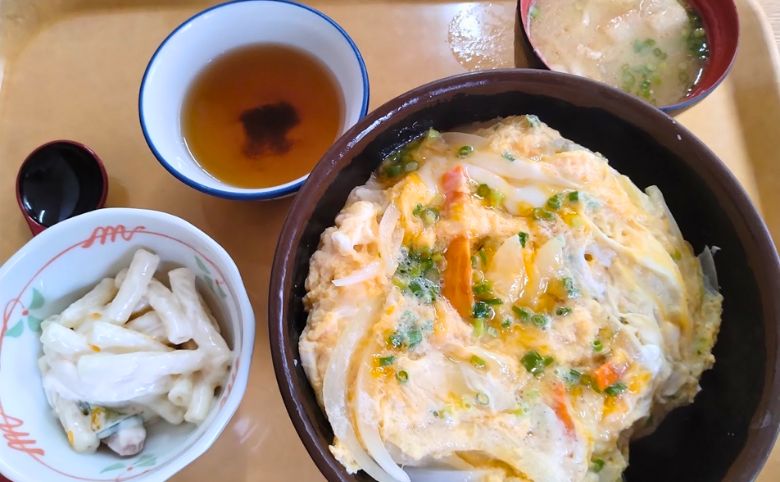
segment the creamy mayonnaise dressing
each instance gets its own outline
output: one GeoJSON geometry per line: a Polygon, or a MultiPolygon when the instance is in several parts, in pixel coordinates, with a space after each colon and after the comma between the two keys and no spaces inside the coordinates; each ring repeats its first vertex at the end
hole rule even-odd
{"type": "Polygon", "coordinates": [[[50,406],[58,417],[71,447],[78,452],[94,452],[102,442],[121,456],[134,455],[142,450],[146,439],[145,423],[161,419],[171,424],[202,423],[214,403],[216,389],[225,382],[233,355],[219,331],[219,326],[195,287],[195,274],[187,268],[177,268],[168,273],[171,289],[152,277],[161,261],[158,256],[140,248],[134,255],[131,264],[114,278],[105,278],[82,297],[68,306],[63,312],[51,316],[42,323],[41,341],[43,353],[39,360],[43,388],[50,406]]]}

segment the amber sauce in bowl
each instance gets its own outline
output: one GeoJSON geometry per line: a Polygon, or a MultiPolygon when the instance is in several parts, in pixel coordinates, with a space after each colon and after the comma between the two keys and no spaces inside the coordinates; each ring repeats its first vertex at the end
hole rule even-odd
{"type": "Polygon", "coordinates": [[[344,102],[335,76],[321,61],[301,49],[279,44],[254,44],[234,49],[215,59],[200,72],[188,90],[182,109],[182,133],[189,151],[202,168],[218,180],[238,187],[257,188],[273,186],[296,179],[308,173],[339,133],[344,118],[344,102]]]}
{"type": "Polygon", "coordinates": [[[183,183],[206,194],[234,200],[270,200],[292,195],[304,184],[311,169],[334,140],[366,114],[369,103],[369,81],[366,66],[356,45],[343,28],[323,13],[302,4],[271,0],[246,0],[219,4],[199,12],[174,29],[162,42],[149,61],[139,89],[139,119],[145,140],[162,167],[183,183]]]}

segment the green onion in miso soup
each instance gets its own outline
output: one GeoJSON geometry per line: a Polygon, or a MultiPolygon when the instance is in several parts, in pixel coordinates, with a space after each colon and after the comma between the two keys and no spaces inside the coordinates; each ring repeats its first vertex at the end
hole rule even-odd
{"type": "Polygon", "coordinates": [[[529,33],[535,46],[551,69],[588,77],[617,87],[659,106],[674,104],[688,95],[697,85],[709,56],[707,36],[699,16],[687,5],[675,0],[538,0],[531,6],[529,33]]]}

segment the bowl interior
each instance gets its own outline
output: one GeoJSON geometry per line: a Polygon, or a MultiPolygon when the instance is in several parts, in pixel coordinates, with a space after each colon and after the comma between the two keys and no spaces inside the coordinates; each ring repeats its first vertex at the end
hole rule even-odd
{"type": "Polygon", "coordinates": [[[374,111],[338,141],[322,160],[296,199],[281,236],[272,276],[269,312],[272,347],[277,376],[288,410],[306,447],[324,474],[331,480],[365,480],[347,474],[326,448],[333,438],[327,420],[318,405],[299,362],[297,343],[307,317],[301,302],[311,254],[317,249],[320,233],[333,222],[351,189],[365,182],[382,157],[429,127],[444,130],[463,124],[517,114],[532,113],[570,139],[606,156],[614,167],[631,178],[641,189],[654,184],[660,187],[685,236],[697,252],[706,246],[721,247],[715,259],[725,300],[722,328],[715,350],[717,363],[701,380],[702,389],[694,404],[674,411],[654,434],[632,443],[627,481],[749,480],[758,471],[772,445],[778,425],[777,324],[780,317],[777,296],[779,274],[777,254],[763,224],[740,187],[721,162],[683,127],[650,105],[604,85],[573,76],[546,71],[516,70],[488,72],[449,78],[412,91],[374,111]]]}
{"type": "Polygon", "coordinates": [[[368,103],[368,83],[364,64],[358,50],[344,31],[321,13],[298,4],[271,0],[250,0],[223,4],[201,12],[184,23],[165,40],[151,59],[140,90],[139,107],[142,129],[152,150],[163,165],[175,175],[192,186],[216,194],[232,193],[239,196],[282,190],[301,183],[303,178],[291,181],[278,187],[261,189],[247,189],[235,187],[217,180],[200,167],[187,149],[181,130],[181,109],[189,86],[200,71],[211,61],[222,54],[238,47],[259,43],[272,43],[288,45],[305,51],[320,59],[334,75],[341,89],[345,105],[342,132],[366,114],[368,103]]]}
{"type": "Polygon", "coordinates": [[[51,228],[32,240],[0,269],[0,291],[4,308],[0,347],[0,416],[13,421],[27,443],[0,444],[0,469],[16,481],[52,480],[57,477],[67,480],[113,480],[118,476],[153,474],[159,478],[169,477],[208,448],[230,417],[226,403],[234,410],[242,390],[234,390],[234,384],[239,371],[247,371],[238,364],[247,349],[247,325],[252,326],[251,314],[241,300],[245,295],[236,271],[225,264],[224,255],[215,243],[204,242],[205,235],[172,216],[139,216],[137,210],[107,209],[70,219],[51,228]],[[69,447],[66,436],[46,400],[37,363],[41,350],[39,338],[41,320],[62,310],[89,290],[102,278],[114,275],[128,264],[137,248],[145,248],[158,254],[162,260],[157,277],[167,284],[166,272],[175,267],[185,266],[197,273],[199,290],[220,322],[222,334],[236,355],[227,386],[219,395],[207,419],[197,427],[190,424],[175,426],[164,423],[151,424],[145,448],[137,457],[122,458],[102,448],[96,454],[78,454],[69,447]]]}
{"type": "MultiPolygon", "coordinates": [[[[703,72],[702,78],[694,90],[676,104],[659,107],[668,112],[678,112],[692,105],[702,99],[718,86],[728,73],[735,58],[738,40],[739,25],[736,7],[734,0],[687,0],[689,4],[699,13],[706,31],[710,50],[710,58],[703,72]]],[[[518,0],[518,6],[524,39],[530,46],[529,52],[534,56],[536,61],[548,68],[542,52],[535,45],[529,27],[530,20],[529,11],[536,0],[518,0]]]]}

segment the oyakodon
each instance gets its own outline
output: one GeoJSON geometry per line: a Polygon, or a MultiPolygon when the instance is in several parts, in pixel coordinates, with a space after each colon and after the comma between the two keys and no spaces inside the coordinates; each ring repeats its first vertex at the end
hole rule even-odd
{"type": "Polygon", "coordinates": [[[367,183],[352,192],[335,225],[324,232],[306,281],[308,322],[299,342],[302,364],[336,435],[331,451],[351,471],[363,470],[378,480],[450,480],[457,471],[460,480],[616,480],[628,464],[628,442],[633,434],[650,431],[671,408],[693,401],[701,373],[715,362],[711,354],[720,321],[721,301],[709,248],[697,258],[682,236],[658,189],[651,186],[644,192],[609,166],[606,158],[567,140],[531,114],[503,119],[462,132],[439,133],[433,130],[388,157],[367,183]]]}

